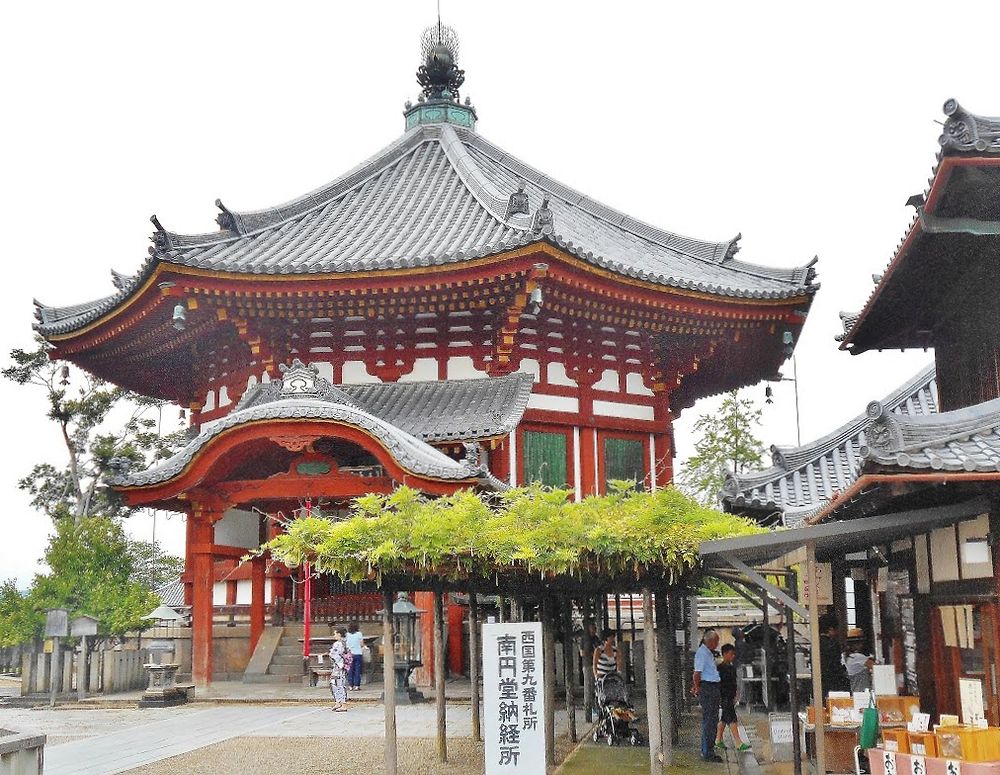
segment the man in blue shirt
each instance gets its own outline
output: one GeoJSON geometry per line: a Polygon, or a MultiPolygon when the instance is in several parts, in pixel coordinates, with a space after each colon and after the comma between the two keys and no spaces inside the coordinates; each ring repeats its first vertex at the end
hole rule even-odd
{"type": "Polygon", "coordinates": [[[714,652],[719,646],[719,636],[714,630],[709,629],[704,632],[701,643],[695,654],[693,680],[691,692],[694,696],[699,698],[703,716],[702,721],[701,752],[702,758],[707,761],[719,762],[723,761],[713,750],[720,708],[720,675],[716,664],[714,652]]]}

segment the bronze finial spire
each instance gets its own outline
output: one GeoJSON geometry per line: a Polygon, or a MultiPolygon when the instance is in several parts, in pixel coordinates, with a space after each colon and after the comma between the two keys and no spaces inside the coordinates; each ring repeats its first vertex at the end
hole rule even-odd
{"type": "Polygon", "coordinates": [[[450,27],[441,23],[439,15],[437,24],[424,30],[421,37],[421,46],[423,62],[417,72],[417,79],[427,99],[439,99],[458,100],[460,88],[464,82],[464,71],[458,68],[459,39],[455,31],[450,27]]]}

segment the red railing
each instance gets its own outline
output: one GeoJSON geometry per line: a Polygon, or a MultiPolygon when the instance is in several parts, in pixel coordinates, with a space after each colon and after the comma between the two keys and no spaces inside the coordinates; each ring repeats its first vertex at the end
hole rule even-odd
{"type": "MultiPolygon", "coordinates": [[[[382,598],[380,594],[359,593],[325,598],[313,598],[311,602],[311,621],[321,622],[346,626],[353,621],[362,622],[371,622],[380,620],[379,612],[382,607],[382,598]]],[[[302,622],[304,615],[302,599],[287,599],[279,598],[266,607],[272,626],[282,626],[287,622],[302,622]]]]}

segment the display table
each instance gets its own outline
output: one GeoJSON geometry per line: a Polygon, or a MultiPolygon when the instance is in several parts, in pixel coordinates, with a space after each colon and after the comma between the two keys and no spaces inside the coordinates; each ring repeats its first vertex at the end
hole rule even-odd
{"type": "MultiPolygon", "coordinates": [[[[884,753],[882,749],[872,749],[869,753],[869,760],[871,775],[913,775],[913,755],[900,753],[894,753],[895,772],[888,772],[885,763],[884,753]]],[[[958,771],[963,775],[1000,775],[1000,762],[978,762],[960,761],[958,771]]],[[[926,775],[954,775],[954,771],[949,771],[948,764],[956,760],[931,757],[915,757],[923,760],[926,775]]]]}

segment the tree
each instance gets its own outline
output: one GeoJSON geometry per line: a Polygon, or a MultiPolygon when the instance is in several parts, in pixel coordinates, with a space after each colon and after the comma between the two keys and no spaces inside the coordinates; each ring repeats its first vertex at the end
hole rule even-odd
{"type": "Polygon", "coordinates": [[[764,448],[761,442],[755,435],[755,430],[760,424],[761,412],[752,399],[741,397],[735,390],[726,394],[717,412],[700,415],[694,425],[694,431],[701,435],[695,444],[695,451],[682,466],[678,482],[682,490],[705,505],[716,505],[724,483],[726,470],[739,474],[752,467],[758,467],[762,464],[764,448]]]}
{"type": "Polygon", "coordinates": [[[100,515],[112,517],[126,516],[132,512],[108,489],[101,486],[103,476],[111,471],[113,462],[123,461],[141,468],[170,455],[184,439],[183,430],[161,435],[158,420],[164,402],[127,391],[82,372],[73,386],[69,364],[49,359],[50,347],[41,337],[36,337],[34,350],[13,349],[10,355],[12,363],[2,371],[2,376],[20,385],[29,385],[44,391],[48,405],[47,417],[58,425],[66,454],[65,467],[46,462],[36,464],[17,486],[31,495],[31,505],[57,521],[67,518],[79,522],[87,516],[100,515]],[[116,427],[109,427],[114,421],[113,415],[124,414],[125,420],[116,427]]]}

